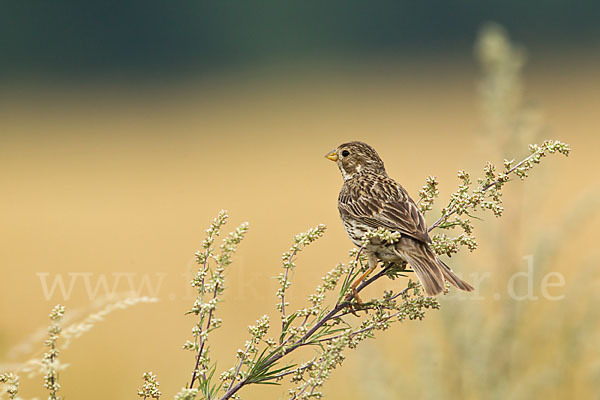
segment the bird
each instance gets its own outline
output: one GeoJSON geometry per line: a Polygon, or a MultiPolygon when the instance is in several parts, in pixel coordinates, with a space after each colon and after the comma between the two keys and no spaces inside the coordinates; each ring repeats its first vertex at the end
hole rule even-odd
{"type": "Polygon", "coordinates": [[[383,162],[373,147],[360,141],[352,141],[341,145],[324,156],[330,160],[336,162],[344,181],[338,197],[338,209],[345,231],[356,246],[363,247],[363,235],[370,230],[383,228],[400,234],[399,241],[392,243],[374,239],[363,248],[367,258],[369,268],[362,276],[355,280],[351,286],[354,298],[360,303],[356,288],[367,276],[375,270],[379,261],[406,264],[411,265],[427,296],[436,296],[445,291],[445,281],[464,291],[474,291],[473,286],[458,277],[447,264],[437,257],[431,247],[431,241],[424,216],[406,190],[393,179],[388,176],[383,162]]]}

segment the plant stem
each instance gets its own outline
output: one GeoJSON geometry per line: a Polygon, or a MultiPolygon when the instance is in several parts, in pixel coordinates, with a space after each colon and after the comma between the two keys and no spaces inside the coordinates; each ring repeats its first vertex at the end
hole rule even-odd
{"type": "MultiPolygon", "coordinates": [[[[286,287],[288,279],[289,269],[290,269],[289,265],[292,261],[293,258],[297,252],[297,250],[294,250],[290,255],[287,262],[288,263],[288,267],[286,268],[283,285],[282,286],[281,306],[282,320],[282,333],[286,325],[285,324],[286,313],[285,308],[285,295],[286,287]]],[[[280,344],[282,344],[283,340],[283,336],[280,339],[280,344]]]]}
{"type": "MultiPolygon", "coordinates": [[[[332,319],[339,317],[338,313],[353,304],[348,301],[343,301],[335,306],[329,313],[320,320],[304,335],[288,348],[281,352],[278,352],[272,355],[265,363],[265,365],[272,365],[285,356],[305,344],[316,331],[332,319]]],[[[243,387],[247,384],[247,378],[240,381],[236,384],[230,387],[220,400],[227,400],[243,387]]],[[[372,277],[364,281],[357,287],[356,292],[358,293],[373,282],[385,275],[389,267],[387,267],[372,277]]]]}
{"type": "MultiPolygon", "coordinates": [[[[428,232],[430,232],[437,227],[449,217],[456,213],[456,207],[453,206],[448,209],[448,211],[444,214],[428,228],[428,232]]],[[[509,170],[502,174],[506,176],[512,173],[522,165],[534,157],[538,153],[533,153],[519,162],[509,170]]],[[[485,186],[481,190],[481,194],[497,184],[502,180],[499,178],[485,186]]]]}
{"type": "MultiPolygon", "coordinates": [[[[197,356],[195,366],[189,388],[192,389],[195,381],[197,377],[197,373],[200,362],[202,355],[203,350],[205,346],[206,341],[202,339],[202,329],[200,329],[200,334],[201,344],[197,356]]],[[[207,323],[205,329],[207,335],[210,328],[213,312],[213,308],[209,312],[207,323]]],[[[213,292],[213,300],[216,298],[218,290],[218,283],[215,283],[215,288],[213,292]]]]}
{"type": "MultiPolygon", "coordinates": [[[[200,360],[200,356],[202,353],[205,341],[202,338],[202,328],[200,324],[200,329],[199,336],[201,341],[200,348],[199,352],[196,359],[195,365],[189,387],[189,390],[193,388],[194,381],[195,381],[200,360]]],[[[200,286],[201,292],[200,294],[203,300],[205,293],[205,288],[204,286],[205,278],[208,268],[209,249],[205,251],[204,261],[202,267],[203,275],[200,286]]]]}

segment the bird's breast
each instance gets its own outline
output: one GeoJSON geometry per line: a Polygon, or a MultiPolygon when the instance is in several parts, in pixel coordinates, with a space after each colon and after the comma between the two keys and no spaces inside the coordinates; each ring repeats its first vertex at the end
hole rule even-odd
{"type": "Polygon", "coordinates": [[[368,227],[351,218],[343,218],[343,224],[344,228],[349,237],[356,246],[362,246],[362,238],[367,231],[368,231],[368,227]]]}

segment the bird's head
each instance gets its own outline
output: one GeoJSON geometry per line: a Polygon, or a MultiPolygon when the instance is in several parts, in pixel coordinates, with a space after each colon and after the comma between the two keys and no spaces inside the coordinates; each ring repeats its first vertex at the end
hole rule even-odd
{"type": "Polygon", "coordinates": [[[342,144],[335,149],[326,154],[325,157],[332,161],[336,162],[345,180],[351,179],[356,173],[367,172],[382,175],[386,175],[384,163],[373,148],[365,143],[357,141],[342,144]]]}

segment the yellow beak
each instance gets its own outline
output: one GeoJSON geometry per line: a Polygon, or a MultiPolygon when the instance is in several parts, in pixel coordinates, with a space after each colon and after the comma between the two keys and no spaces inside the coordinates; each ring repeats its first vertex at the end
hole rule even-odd
{"type": "Polygon", "coordinates": [[[334,162],[338,160],[338,156],[335,150],[333,150],[331,151],[325,155],[326,158],[334,162]]]}

